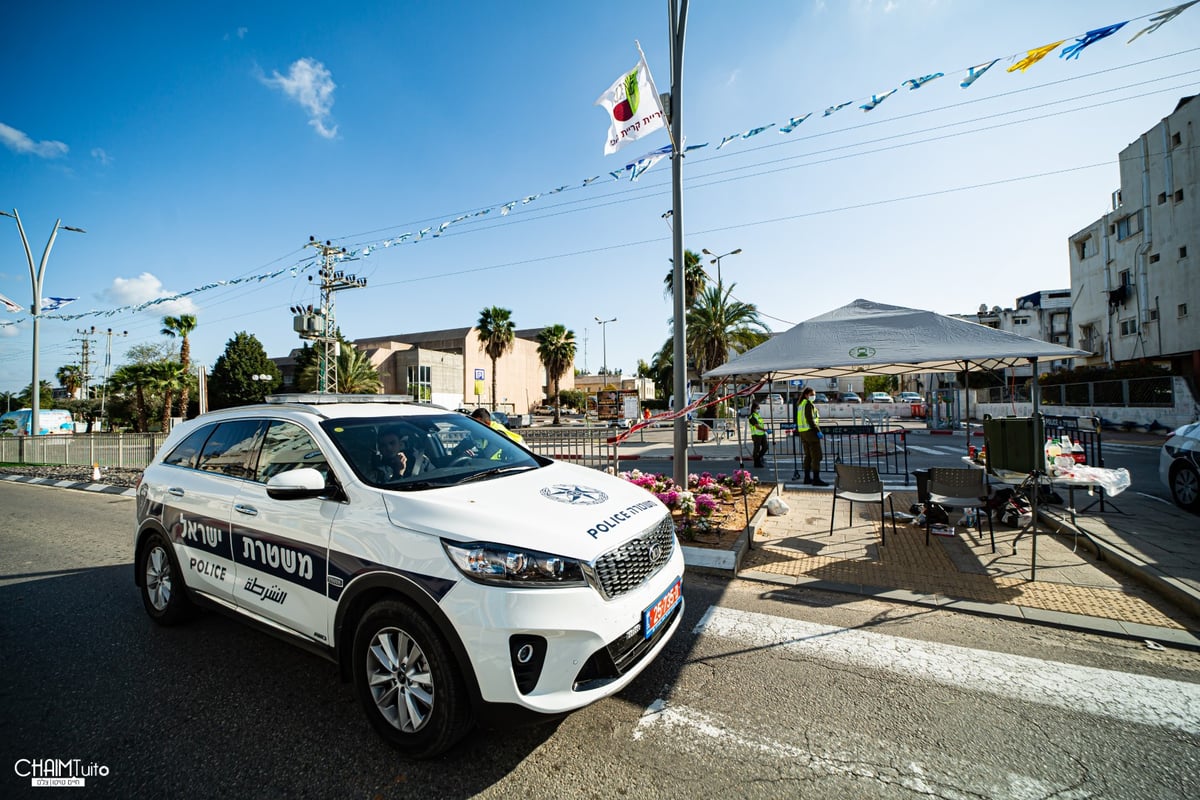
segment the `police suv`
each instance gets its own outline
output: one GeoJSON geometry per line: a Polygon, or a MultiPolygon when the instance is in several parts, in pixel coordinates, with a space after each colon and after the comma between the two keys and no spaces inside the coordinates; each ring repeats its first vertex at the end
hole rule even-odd
{"type": "Polygon", "coordinates": [[[516,716],[561,715],[618,692],[654,660],[681,624],[683,558],[668,511],[651,493],[605,473],[543,457],[468,416],[380,395],[280,395],[264,404],[212,412],[176,427],[139,480],[136,505],[135,576],[147,614],[163,625],[180,623],[200,604],[226,611],[340,664],[377,732],[410,757],[430,757],[448,749],[480,719],[494,723],[516,716]]]}

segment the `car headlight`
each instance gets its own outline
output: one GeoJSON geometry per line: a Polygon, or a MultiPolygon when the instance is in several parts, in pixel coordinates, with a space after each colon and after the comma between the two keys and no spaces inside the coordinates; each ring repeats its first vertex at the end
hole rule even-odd
{"type": "Polygon", "coordinates": [[[468,578],[483,584],[537,588],[551,588],[586,585],[581,562],[577,560],[540,552],[484,542],[456,543],[443,540],[443,546],[452,563],[468,578]]]}

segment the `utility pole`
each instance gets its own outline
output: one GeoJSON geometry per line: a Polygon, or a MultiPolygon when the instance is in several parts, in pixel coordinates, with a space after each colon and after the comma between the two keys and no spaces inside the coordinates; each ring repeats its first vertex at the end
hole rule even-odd
{"type": "Polygon", "coordinates": [[[318,393],[337,393],[337,358],[340,347],[338,342],[335,314],[334,293],[345,289],[366,287],[367,279],[335,270],[334,264],[348,259],[345,247],[333,247],[329,241],[320,244],[311,236],[306,246],[314,247],[321,256],[322,264],[318,271],[320,282],[320,305],[318,309],[311,307],[293,306],[291,310],[294,316],[294,330],[303,338],[314,340],[318,351],[318,393]]]}
{"type": "MultiPolygon", "coordinates": [[[[101,388],[101,403],[100,416],[101,424],[103,424],[105,416],[105,409],[107,386],[107,381],[110,375],[112,344],[112,339],[114,335],[124,337],[128,335],[128,331],[122,331],[117,333],[110,328],[106,332],[107,340],[103,376],[103,382],[101,388]]],[[[97,331],[93,326],[92,331],[97,331]]]]}
{"type": "Polygon", "coordinates": [[[86,329],[78,329],[75,331],[83,337],[77,341],[81,341],[81,384],[82,394],[80,399],[90,399],[90,351],[91,341],[89,336],[95,334],[95,329],[93,326],[90,330],[86,329]]]}

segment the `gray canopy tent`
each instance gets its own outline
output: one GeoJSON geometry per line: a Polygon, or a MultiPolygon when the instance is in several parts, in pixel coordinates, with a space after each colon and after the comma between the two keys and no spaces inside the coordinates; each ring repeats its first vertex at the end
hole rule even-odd
{"type": "Polygon", "coordinates": [[[923,372],[982,371],[1009,367],[1041,359],[1054,360],[1091,355],[1084,351],[1026,337],[928,311],[889,305],[861,299],[806,321],[705,373],[704,378],[769,376],[773,379],[843,377],[861,373],[890,375],[923,372]]]}
{"type": "MultiPolygon", "coordinates": [[[[1055,360],[1088,356],[1088,352],[1022,336],[929,311],[895,306],[859,299],[847,305],[808,320],[705,373],[704,378],[754,379],[833,378],[861,374],[881,374],[894,375],[921,372],[985,371],[1031,363],[1033,378],[1032,397],[1034,418],[1039,417],[1038,359],[1055,360]]],[[[1040,452],[1042,443],[1034,440],[1032,452],[1040,452]]],[[[969,392],[965,417],[969,418],[969,392]]],[[[1036,534],[1033,559],[1036,566],[1036,534]]]]}

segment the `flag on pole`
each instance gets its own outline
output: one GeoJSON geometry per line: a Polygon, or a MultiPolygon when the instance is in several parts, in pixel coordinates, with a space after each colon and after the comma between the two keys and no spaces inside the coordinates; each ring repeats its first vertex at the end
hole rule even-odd
{"type": "Polygon", "coordinates": [[[12,313],[20,313],[24,311],[23,307],[3,295],[0,295],[0,306],[2,306],[8,311],[12,313]]]}
{"type": "Polygon", "coordinates": [[[57,310],[79,298],[71,298],[49,297],[41,299],[41,312],[57,310]]]}
{"type": "Polygon", "coordinates": [[[610,126],[604,151],[606,155],[616,152],[627,144],[666,127],[666,120],[658,93],[639,45],[639,62],[631,71],[621,76],[596,100],[595,105],[602,106],[608,114],[610,126]]]}

